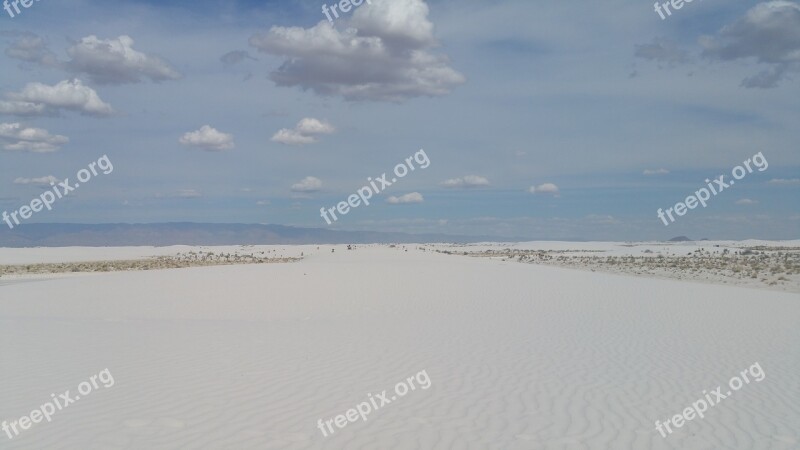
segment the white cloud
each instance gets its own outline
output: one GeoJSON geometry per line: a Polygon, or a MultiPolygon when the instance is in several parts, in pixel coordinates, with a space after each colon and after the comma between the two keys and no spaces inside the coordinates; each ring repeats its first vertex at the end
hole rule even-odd
{"type": "Polygon", "coordinates": [[[703,56],[712,60],[731,61],[751,58],[760,63],[769,65],[771,70],[765,70],[742,81],[742,86],[749,88],[773,88],[790,72],[800,71],[800,5],[791,1],[778,0],[759,3],[747,11],[744,16],[733,23],[724,27],[714,36],[702,36],[699,41],[703,49],[703,56]]]}
{"type": "Polygon", "coordinates": [[[322,134],[329,134],[335,132],[335,128],[330,123],[313,118],[303,118],[297,125],[295,129],[300,133],[309,135],[322,134]]]}
{"type": "Polygon", "coordinates": [[[69,140],[66,136],[50,134],[46,129],[27,127],[19,123],[0,123],[0,144],[5,150],[14,151],[22,151],[36,153],[43,153],[56,151],[69,140]]]}
{"type": "Polygon", "coordinates": [[[746,198],[744,198],[737,201],[736,200],[736,204],[741,205],[751,205],[756,204],[759,202],[758,201],[746,198]]]}
{"type": "Polygon", "coordinates": [[[28,32],[6,32],[18,38],[5,49],[5,54],[10,57],[26,62],[39,64],[43,66],[52,67],[58,67],[60,64],[56,55],[49,50],[44,39],[36,34],[28,32]]]}
{"type": "Polygon", "coordinates": [[[199,129],[195,131],[185,133],[179,140],[182,145],[194,147],[209,151],[220,151],[232,149],[235,147],[233,135],[229,134],[223,133],[208,125],[204,125],[199,129]]]}
{"type": "Polygon", "coordinates": [[[478,187],[489,186],[490,184],[488,179],[484,177],[475,175],[469,175],[459,178],[455,178],[446,180],[440,183],[441,186],[449,188],[473,188],[478,187]]]}
{"type": "Polygon", "coordinates": [[[354,13],[351,25],[367,35],[379,37],[387,46],[403,48],[424,46],[435,42],[433,35],[433,25],[427,18],[429,11],[427,4],[422,0],[372,0],[375,2],[368,8],[361,8],[354,13]]]}
{"type": "Polygon", "coordinates": [[[4,144],[2,149],[9,151],[15,151],[35,153],[48,153],[56,151],[60,148],[59,147],[43,142],[38,142],[21,141],[14,143],[4,144]]]}
{"type": "Polygon", "coordinates": [[[20,177],[16,178],[13,182],[15,184],[19,184],[26,185],[31,184],[48,186],[62,181],[51,175],[47,176],[36,178],[24,178],[20,177]]]}
{"type": "Polygon", "coordinates": [[[312,176],[308,176],[299,182],[291,186],[291,190],[294,192],[315,192],[320,190],[322,186],[321,180],[312,176]]]}
{"type": "Polygon", "coordinates": [[[83,85],[79,79],[61,81],[53,86],[37,82],[28,83],[21,92],[6,94],[10,101],[0,101],[0,113],[19,115],[35,115],[54,114],[63,109],[78,112],[85,115],[100,116],[106,116],[114,113],[110,105],[104,102],[92,88],[83,85]]]}
{"type": "Polygon", "coordinates": [[[800,184],[800,178],[787,179],[783,179],[777,178],[769,181],[770,184],[791,185],[800,184]]]}
{"type": "Polygon", "coordinates": [[[448,58],[430,52],[438,44],[433,36],[433,25],[428,19],[429,8],[423,0],[373,0],[371,5],[357,9],[350,20],[338,19],[347,29],[339,31],[325,19],[312,28],[274,26],[267,32],[254,35],[249,40],[250,45],[262,52],[283,57],[286,61],[269,77],[279,86],[294,86],[312,90],[318,94],[340,96],[349,101],[371,100],[396,102],[419,96],[438,96],[447,94],[454,87],[465,81],[465,77],[448,66],[448,58]]]}
{"type": "Polygon", "coordinates": [[[637,44],[634,55],[640,58],[665,64],[670,67],[687,62],[689,61],[688,52],[678,47],[676,43],[667,39],[661,38],[655,38],[651,44],[637,44]]]}
{"type": "Polygon", "coordinates": [[[138,51],[133,48],[134,41],[130,36],[122,35],[115,39],[101,39],[94,35],[83,37],[66,50],[70,60],[59,61],[58,57],[50,51],[44,39],[35,34],[27,32],[7,32],[6,35],[17,36],[16,40],[5,49],[5,54],[9,57],[51,68],[58,68],[74,74],[85,74],[95,83],[106,84],[138,83],[147,78],[155,82],[179,79],[182,75],[167,62],[161,58],[138,51]]]}
{"type": "Polygon", "coordinates": [[[220,60],[226,67],[230,67],[239,63],[245,60],[245,59],[256,60],[255,58],[251,57],[247,51],[239,50],[234,50],[236,51],[231,51],[223,55],[220,60]]]}
{"type": "Polygon", "coordinates": [[[326,121],[321,121],[314,118],[304,118],[292,129],[282,129],[275,133],[271,139],[272,141],[282,143],[288,145],[304,145],[314,143],[318,141],[315,136],[321,134],[330,134],[335,132],[335,127],[326,121]]]}
{"type": "Polygon", "coordinates": [[[545,183],[538,186],[531,186],[527,191],[534,194],[552,194],[555,196],[559,196],[559,188],[555,184],[551,183],[545,183]]]}
{"type": "Polygon", "coordinates": [[[13,101],[8,101],[0,100],[0,115],[29,116],[35,116],[44,115],[48,113],[46,105],[27,102],[13,101]]]}
{"type": "Polygon", "coordinates": [[[64,65],[71,72],[87,74],[94,82],[102,84],[112,84],[135,83],[141,82],[144,77],[154,81],[174,80],[181,78],[181,74],[165,61],[155,56],[149,55],[133,49],[134,40],[130,36],[122,35],[115,39],[101,39],[94,35],[90,35],[83,38],[67,50],[68,55],[73,58],[64,65]]]}
{"type": "Polygon", "coordinates": [[[661,168],[657,169],[646,169],[643,171],[643,175],[658,175],[669,174],[670,172],[669,170],[661,168]]]}
{"type": "Polygon", "coordinates": [[[420,203],[424,202],[424,197],[418,192],[413,192],[398,197],[396,196],[391,196],[386,199],[387,203],[394,204],[420,203]]]}
{"type": "Polygon", "coordinates": [[[288,129],[280,129],[271,139],[272,141],[282,143],[288,145],[304,145],[317,142],[317,139],[311,136],[306,136],[294,130],[288,129]]]}

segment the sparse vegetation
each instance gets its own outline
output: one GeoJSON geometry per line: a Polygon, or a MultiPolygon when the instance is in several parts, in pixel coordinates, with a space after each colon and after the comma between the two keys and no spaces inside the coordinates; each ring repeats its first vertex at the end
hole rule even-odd
{"type": "Polygon", "coordinates": [[[439,253],[514,260],[523,263],[540,264],[621,273],[631,273],[672,278],[706,281],[718,279],[726,283],[737,284],[757,284],[794,292],[800,292],[800,247],[774,247],[759,246],[746,248],[705,249],[701,248],[682,254],[654,252],[648,249],[642,252],[645,256],[611,256],[590,254],[600,250],[526,250],[516,249],[488,250],[473,252],[433,249],[439,253]]]}
{"type": "Polygon", "coordinates": [[[101,261],[83,262],[49,263],[17,265],[0,265],[0,277],[10,275],[105,272],[155,270],[194,267],[224,265],[282,263],[297,261],[303,258],[292,258],[286,257],[270,258],[258,257],[251,254],[216,254],[212,252],[191,251],[171,256],[160,256],[146,259],[134,260],[101,261]]]}

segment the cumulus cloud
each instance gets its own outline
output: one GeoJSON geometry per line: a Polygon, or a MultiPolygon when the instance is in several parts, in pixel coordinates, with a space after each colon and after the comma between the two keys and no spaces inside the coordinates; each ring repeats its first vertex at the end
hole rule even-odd
{"type": "Polygon", "coordinates": [[[130,36],[122,35],[115,39],[101,39],[94,35],[83,38],[68,49],[67,52],[71,59],[65,63],[65,68],[73,72],[86,74],[95,82],[101,84],[114,84],[137,83],[147,78],[155,82],[162,81],[180,79],[182,75],[168,63],[160,58],[133,49],[134,40],[130,36]]]}
{"type": "Polygon", "coordinates": [[[667,39],[661,38],[655,38],[652,43],[646,44],[640,44],[636,45],[634,55],[639,58],[657,62],[671,67],[680,64],[688,62],[690,60],[688,52],[678,47],[676,43],[667,39]]]}
{"type": "Polygon", "coordinates": [[[643,175],[648,175],[646,176],[653,175],[660,175],[669,174],[670,172],[669,170],[662,168],[658,168],[660,169],[646,169],[643,171],[643,175]]]}
{"type": "Polygon", "coordinates": [[[251,57],[247,51],[239,50],[231,51],[225,54],[220,57],[220,61],[227,67],[235,65],[245,60],[245,59],[256,60],[256,58],[251,57]]]}
{"type": "Polygon", "coordinates": [[[235,147],[233,135],[229,134],[223,133],[208,125],[204,125],[199,129],[195,131],[185,133],[179,140],[182,145],[199,148],[208,151],[222,151],[232,149],[235,147]]]}
{"type": "Polygon", "coordinates": [[[60,63],[57,57],[48,47],[44,39],[36,34],[28,32],[0,32],[1,36],[12,36],[17,38],[7,46],[4,52],[8,57],[31,63],[52,67],[58,67],[60,63]]]}
{"type": "Polygon", "coordinates": [[[53,115],[62,110],[74,111],[84,115],[99,116],[106,116],[114,113],[112,107],[103,101],[93,89],[82,84],[80,79],[62,81],[53,86],[37,82],[29,83],[19,93],[10,93],[6,95],[9,101],[0,101],[0,114],[8,114],[22,116],[53,115]]]}
{"type": "Polygon", "coordinates": [[[473,188],[480,187],[489,186],[490,184],[488,179],[484,177],[475,175],[469,175],[459,178],[455,178],[446,180],[440,183],[441,186],[448,188],[473,188]]]}
{"type": "Polygon", "coordinates": [[[36,178],[24,178],[20,177],[16,178],[13,182],[15,184],[27,185],[31,184],[35,185],[48,186],[62,181],[51,175],[47,176],[36,178]]]}
{"type": "Polygon", "coordinates": [[[391,196],[386,199],[387,203],[392,204],[422,203],[424,201],[424,197],[418,192],[413,192],[398,197],[396,196],[391,196]]]}
{"type": "Polygon", "coordinates": [[[322,180],[312,176],[308,176],[299,182],[292,185],[290,189],[294,192],[308,193],[312,192],[316,192],[320,190],[322,186],[322,180]]]}
{"type": "Polygon", "coordinates": [[[304,118],[296,125],[294,129],[282,129],[275,133],[271,139],[272,141],[282,143],[288,145],[302,145],[311,144],[319,141],[315,136],[322,134],[330,134],[335,132],[335,127],[326,121],[321,121],[314,118],[304,118]]]}
{"type": "Polygon", "coordinates": [[[465,80],[464,76],[450,67],[447,57],[431,52],[437,43],[433,36],[433,25],[428,19],[429,8],[423,0],[372,0],[372,6],[357,9],[350,21],[339,19],[348,27],[342,32],[325,20],[310,28],[273,26],[269,31],[251,36],[248,43],[260,51],[285,58],[283,64],[269,76],[278,86],[297,87],[326,96],[340,96],[349,101],[386,101],[399,102],[412,97],[445,95],[465,80]]]}
{"type": "Polygon", "coordinates": [[[17,37],[4,51],[7,56],[26,62],[59,69],[75,74],[84,74],[94,82],[100,84],[115,84],[138,83],[147,78],[155,82],[180,79],[182,75],[166,61],[156,56],[133,49],[134,41],[131,37],[123,35],[113,39],[101,39],[94,35],[84,37],[66,49],[69,59],[62,61],[51,51],[42,37],[28,32],[5,32],[1,35],[17,37]]]}
{"type": "Polygon", "coordinates": [[[13,101],[8,101],[0,100],[0,115],[12,115],[22,117],[28,117],[39,116],[49,114],[53,114],[53,111],[48,109],[44,104],[27,102],[13,101]]]}
{"type": "Polygon", "coordinates": [[[786,179],[776,178],[769,181],[770,184],[787,185],[800,185],[800,178],[786,179]]]}
{"type": "Polygon", "coordinates": [[[747,198],[743,198],[737,201],[736,200],[736,204],[741,205],[753,205],[758,203],[758,201],[747,198]]]}
{"type": "Polygon", "coordinates": [[[47,130],[39,128],[28,127],[18,123],[0,123],[0,144],[5,150],[12,151],[19,151],[37,153],[42,153],[53,152],[59,150],[60,146],[70,141],[66,136],[50,134],[47,130]]]}
{"type": "Polygon", "coordinates": [[[533,194],[551,194],[555,196],[559,196],[559,188],[555,184],[551,183],[546,183],[536,186],[531,186],[527,191],[533,194]]]}
{"type": "Polygon", "coordinates": [[[299,132],[305,134],[329,134],[334,132],[335,128],[329,123],[312,118],[304,118],[297,124],[296,129],[299,132]]]}
{"type": "Polygon", "coordinates": [[[749,88],[775,88],[788,72],[800,71],[800,4],[782,0],[758,3],[746,12],[744,16],[733,23],[724,27],[715,36],[702,36],[699,41],[703,49],[702,55],[710,60],[729,61],[744,59],[751,59],[770,67],[765,70],[742,81],[742,86],[749,88]]]}
{"type": "Polygon", "coordinates": [[[281,129],[272,136],[271,141],[282,143],[288,145],[303,145],[317,142],[315,138],[310,136],[305,136],[299,133],[294,130],[288,129],[281,129]]]}

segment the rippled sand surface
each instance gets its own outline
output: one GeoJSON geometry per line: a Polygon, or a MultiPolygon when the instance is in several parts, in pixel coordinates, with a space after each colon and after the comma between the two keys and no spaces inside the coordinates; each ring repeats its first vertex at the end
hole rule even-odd
{"type": "MultiPolygon", "coordinates": [[[[37,423],[12,440],[0,433],[0,448],[113,449],[794,449],[800,447],[800,297],[792,293],[613,274],[423,251],[412,246],[365,246],[349,252],[342,246],[286,248],[280,256],[292,257],[304,252],[304,260],[288,264],[239,265],[130,272],[65,275],[0,284],[0,420],[14,420],[96,373],[108,367],[115,380],[114,387],[99,390],[53,415],[53,423],[37,423]],[[747,386],[664,439],[655,431],[654,420],[665,420],[757,361],[767,376],[747,386]],[[424,369],[432,380],[429,390],[416,390],[326,438],[317,427],[317,420],[331,418],[424,369]]],[[[96,260],[96,252],[81,260],[96,260]]]]}

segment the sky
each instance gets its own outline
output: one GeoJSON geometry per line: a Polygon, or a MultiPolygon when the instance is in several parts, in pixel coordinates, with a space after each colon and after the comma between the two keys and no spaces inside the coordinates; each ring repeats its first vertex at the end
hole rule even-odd
{"type": "Polygon", "coordinates": [[[800,239],[800,6],[797,2],[697,0],[674,7],[644,1],[548,2],[525,0],[374,0],[331,13],[334,4],[312,1],[196,1],[36,0],[28,8],[10,1],[0,19],[0,211],[15,212],[105,157],[114,170],[98,174],[17,226],[33,223],[146,223],[169,222],[264,223],[346,230],[393,231],[534,239],[661,240],[682,235],[697,239],[800,239]],[[723,175],[727,185],[733,169],[748,160],[764,162],[700,205],[685,209],[676,206],[723,175]],[[374,192],[369,205],[348,199],[384,173],[397,181],[374,192]],[[403,178],[392,173],[398,163],[415,165],[403,178]],[[670,209],[675,221],[660,218],[657,211],[670,209]]]}

